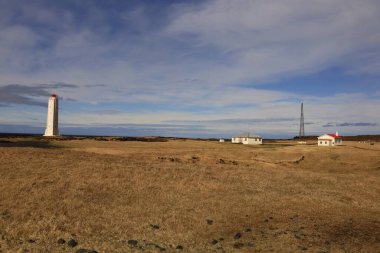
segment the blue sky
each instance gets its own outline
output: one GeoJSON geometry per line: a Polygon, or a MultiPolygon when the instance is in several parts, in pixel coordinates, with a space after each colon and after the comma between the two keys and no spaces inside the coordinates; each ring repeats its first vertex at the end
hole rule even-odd
{"type": "Polygon", "coordinates": [[[60,99],[60,129],[62,134],[135,135],[157,135],[195,137],[227,137],[242,132],[252,132],[267,137],[291,137],[297,135],[301,101],[304,102],[306,134],[313,135],[338,131],[343,135],[380,134],[380,25],[380,2],[376,0],[320,0],[310,1],[292,0],[270,1],[263,0],[155,1],[90,1],[0,0],[0,132],[42,132],[45,127],[48,97],[50,93],[57,93],[60,99]]]}

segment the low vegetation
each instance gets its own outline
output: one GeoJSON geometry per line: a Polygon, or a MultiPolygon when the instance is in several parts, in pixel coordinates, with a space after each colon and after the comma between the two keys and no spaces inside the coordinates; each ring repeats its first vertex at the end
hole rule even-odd
{"type": "Polygon", "coordinates": [[[201,252],[378,252],[380,243],[380,144],[349,142],[340,147],[318,147],[314,145],[300,145],[295,141],[280,141],[260,146],[251,146],[211,141],[187,140],[172,140],[148,142],[136,140],[123,141],[113,140],[104,141],[74,138],[69,140],[30,138],[4,138],[0,139],[0,252],[201,252]]]}

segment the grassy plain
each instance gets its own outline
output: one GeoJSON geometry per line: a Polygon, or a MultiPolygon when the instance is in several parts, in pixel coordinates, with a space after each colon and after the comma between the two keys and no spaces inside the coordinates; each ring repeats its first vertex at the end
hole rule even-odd
{"type": "Polygon", "coordinates": [[[247,146],[237,144],[190,140],[172,140],[165,142],[109,141],[81,140],[43,140],[35,138],[0,138],[0,252],[76,252],[80,249],[92,249],[98,252],[340,252],[380,252],[380,144],[370,145],[366,143],[346,142],[340,147],[318,147],[314,145],[299,145],[295,142],[275,142],[260,146],[247,146]],[[73,237],[79,244],[73,248],[67,246],[67,241],[73,237]],[[64,239],[66,243],[58,244],[57,239],[64,239]]]}

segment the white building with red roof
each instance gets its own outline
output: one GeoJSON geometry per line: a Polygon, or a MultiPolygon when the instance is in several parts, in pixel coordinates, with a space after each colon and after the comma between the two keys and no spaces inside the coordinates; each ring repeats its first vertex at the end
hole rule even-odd
{"type": "Polygon", "coordinates": [[[338,135],[338,132],[335,133],[337,134],[325,134],[318,137],[318,146],[333,146],[342,145],[342,137],[338,135]]]}

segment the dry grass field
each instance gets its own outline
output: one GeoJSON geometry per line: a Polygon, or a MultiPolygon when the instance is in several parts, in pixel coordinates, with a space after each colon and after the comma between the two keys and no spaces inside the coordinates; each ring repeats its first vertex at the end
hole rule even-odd
{"type": "Polygon", "coordinates": [[[294,142],[276,142],[260,146],[247,146],[237,144],[190,140],[174,140],[160,142],[73,140],[43,140],[35,138],[9,138],[0,138],[0,252],[92,252],[168,252],[380,252],[380,143],[373,145],[346,141],[342,147],[318,147],[314,145],[298,145],[294,142]],[[74,247],[67,244],[72,238],[79,244],[74,247]]]}

